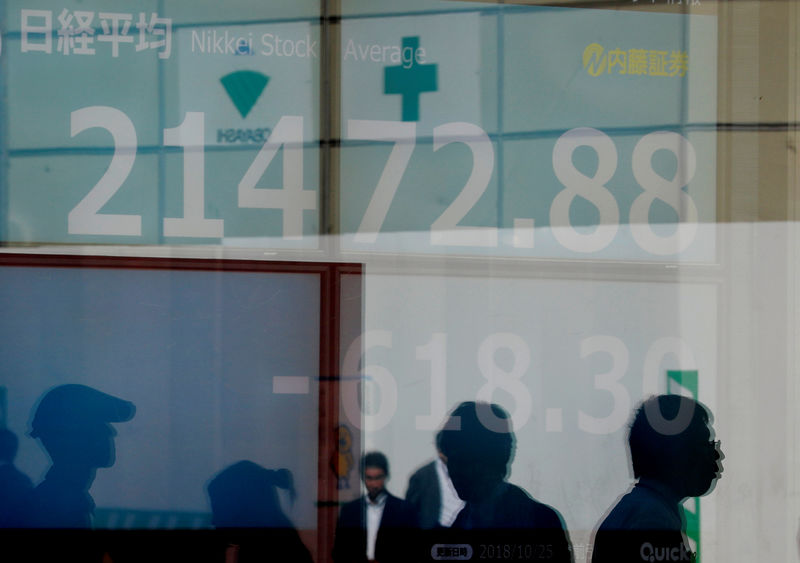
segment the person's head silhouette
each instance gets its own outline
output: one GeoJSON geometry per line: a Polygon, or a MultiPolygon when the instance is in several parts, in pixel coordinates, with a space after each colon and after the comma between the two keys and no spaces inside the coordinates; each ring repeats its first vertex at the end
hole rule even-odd
{"type": "Polygon", "coordinates": [[[128,421],[135,415],[135,407],[132,403],[104,393],[87,386],[76,384],[69,384],[56,387],[47,392],[38,403],[31,425],[30,436],[40,440],[55,465],[89,468],[112,467],[115,461],[115,450],[113,437],[117,434],[110,423],[128,421]]]}
{"type": "Polygon", "coordinates": [[[657,481],[667,486],[679,498],[699,496],[709,492],[722,471],[719,461],[722,456],[718,442],[714,441],[710,413],[703,405],[689,398],[677,395],[661,395],[649,398],[637,409],[629,434],[629,444],[634,475],[638,479],[645,478],[657,481]]]}
{"type": "Polygon", "coordinates": [[[499,483],[506,478],[514,446],[514,438],[509,415],[498,405],[485,403],[463,402],[452,412],[441,433],[440,444],[441,452],[445,456],[449,475],[460,498],[468,502],[478,502],[487,497],[499,483]]]}
{"type": "Polygon", "coordinates": [[[115,462],[114,430],[110,423],[129,421],[135,415],[135,406],[131,403],[83,385],[68,384],[56,387],[45,393],[36,407],[31,424],[30,436],[39,439],[50,457],[52,464],[43,481],[36,486],[28,511],[28,519],[30,527],[45,528],[91,528],[95,504],[89,492],[98,468],[111,467],[115,462]]]}
{"type": "Polygon", "coordinates": [[[242,460],[221,471],[209,482],[207,489],[212,509],[212,522],[217,528],[243,527],[287,528],[292,526],[282,510],[276,488],[288,490],[293,501],[295,493],[292,474],[287,469],[269,470],[249,460],[242,460]]]}

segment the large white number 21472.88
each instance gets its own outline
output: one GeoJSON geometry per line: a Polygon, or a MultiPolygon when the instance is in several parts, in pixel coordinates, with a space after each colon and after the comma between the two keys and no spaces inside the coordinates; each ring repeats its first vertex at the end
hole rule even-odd
{"type": "MultiPolygon", "coordinates": [[[[245,208],[281,209],[283,213],[282,235],[286,239],[301,239],[303,230],[303,211],[317,209],[317,191],[303,189],[303,116],[283,116],[238,184],[238,206],[245,208]],[[278,189],[261,188],[256,185],[281,147],[283,147],[283,187],[278,189]]],[[[117,109],[104,106],[92,106],[71,112],[71,137],[91,128],[103,128],[111,133],[115,150],[107,170],[97,183],[68,214],[68,234],[142,236],[142,215],[105,214],[100,212],[127,179],[133,167],[137,150],[137,137],[134,125],[125,113],[117,109]]],[[[187,237],[220,238],[224,235],[224,220],[205,218],[204,114],[200,112],[187,112],[184,120],[178,127],[164,129],[164,145],[182,147],[184,155],[183,176],[183,217],[164,217],[163,224],[164,235],[168,237],[187,237]]]]}

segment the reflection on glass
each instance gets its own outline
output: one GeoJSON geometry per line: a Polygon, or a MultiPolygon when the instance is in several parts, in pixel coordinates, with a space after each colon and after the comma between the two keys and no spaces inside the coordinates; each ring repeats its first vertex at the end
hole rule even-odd
{"type": "Polygon", "coordinates": [[[450,538],[460,538],[458,542],[471,545],[473,552],[483,559],[504,560],[504,553],[493,553],[496,545],[522,546],[521,557],[527,559],[539,558],[560,562],[573,562],[570,540],[561,515],[554,509],[532,498],[524,489],[507,482],[510,464],[516,448],[523,447],[516,443],[509,414],[498,405],[471,401],[462,403],[453,410],[443,428],[441,444],[450,477],[459,497],[466,503],[453,524],[454,533],[450,538]]]}
{"type": "Polygon", "coordinates": [[[358,563],[364,561],[382,561],[399,563],[416,559],[417,555],[415,536],[416,520],[411,504],[391,494],[386,488],[386,483],[390,476],[389,463],[385,455],[381,452],[373,451],[364,454],[361,459],[360,468],[367,494],[342,506],[337,523],[335,541],[332,556],[334,563],[358,563]]]}
{"type": "Polygon", "coordinates": [[[696,558],[686,538],[686,515],[681,503],[689,497],[701,496],[711,491],[722,473],[721,461],[722,455],[718,441],[714,441],[711,414],[703,405],[689,398],[676,395],[663,395],[647,399],[636,411],[628,436],[631,462],[636,483],[631,490],[620,498],[604,519],[596,532],[592,557],[593,563],[658,559],[667,560],[692,561],[696,558]]]}
{"type": "Polygon", "coordinates": [[[218,541],[228,557],[236,556],[241,561],[281,558],[286,561],[311,562],[310,554],[300,539],[290,520],[283,512],[278,495],[278,488],[288,491],[292,504],[296,496],[292,475],[287,469],[268,470],[250,461],[243,460],[228,467],[212,478],[207,486],[212,512],[212,524],[223,532],[218,541]],[[253,533],[257,528],[270,528],[269,532],[253,533]]]}
{"type": "Polygon", "coordinates": [[[35,487],[28,508],[28,526],[40,528],[91,528],[95,504],[89,491],[94,481],[97,469],[112,467],[116,460],[114,438],[116,431],[109,423],[125,422],[134,417],[135,407],[132,403],[83,385],[67,384],[48,391],[37,404],[31,425],[31,437],[39,439],[51,460],[52,464],[43,481],[35,487]]]}

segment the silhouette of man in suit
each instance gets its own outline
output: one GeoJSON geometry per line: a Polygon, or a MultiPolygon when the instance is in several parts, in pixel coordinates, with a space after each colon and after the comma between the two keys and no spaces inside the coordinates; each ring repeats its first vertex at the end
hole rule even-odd
{"type": "Polygon", "coordinates": [[[628,439],[634,476],[637,480],[632,489],[622,496],[606,516],[595,535],[592,558],[592,563],[650,561],[654,560],[693,561],[695,557],[685,537],[686,521],[681,504],[686,498],[704,495],[712,489],[721,472],[719,443],[713,440],[710,414],[704,406],[692,399],[676,395],[662,395],[649,398],[636,410],[628,439]]]}
{"type": "Polygon", "coordinates": [[[389,464],[384,454],[379,452],[370,452],[363,456],[361,462],[361,473],[367,490],[367,494],[342,506],[337,526],[332,558],[337,563],[361,563],[369,561],[376,561],[381,563],[404,562],[412,560],[415,543],[413,530],[417,527],[412,507],[403,500],[392,495],[385,489],[385,484],[389,477],[389,464]]]}
{"type": "Polygon", "coordinates": [[[450,527],[464,505],[464,501],[459,498],[451,481],[447,470],[446,459],[441,450],[442,430],[436,434],[436,446],[437,458],[418,469],[410,477],[405,498],[414,508],[421,529],[426,530],[441,527],[450,527]]]}
{"type": "Polygon", "coordinates": [[[31,480],[14,465],[14,461],[18,448],[18,440],[16,434],[3,427],[0,431],[0,528],[13,528],[20,527],[24,522],[22,511],[33,487],[31,480]]]}
{"type": "Polygon", "coordinates": [[[114,430],[110,423],[129,421],[135,415],[135,406],[129,402],[83,385],[68,384],[56,387],[47,392],[39,402],[34,415],[30,435],[39,439],[50,457],[52,464],[43,481],[36,486],[32,493],[29,508],[29,526],[39,528],[91,528],[95,504],[89,492],[98,468],[110,468],[115,462],[114,430]]]}
{"type": "MultiPolygon", "coordinates": [[[[561,562],[572,562],[572,555],[568,535],[560,515],[556,510],[532,498],[526,491],[506,481],[514,448],[514,436],[509,415],[497,404],[463,402],[454,410],[444,427],[441,443],[450,477],[459,496],[466,503],[453,524],[452,532],[446,530],[442,532],[449,543],[470,544],[474,558],[488,561],[519,560],[545,560],[561,562]]],[[[429,549],[444,542],[437,541],[429,549]]]]}

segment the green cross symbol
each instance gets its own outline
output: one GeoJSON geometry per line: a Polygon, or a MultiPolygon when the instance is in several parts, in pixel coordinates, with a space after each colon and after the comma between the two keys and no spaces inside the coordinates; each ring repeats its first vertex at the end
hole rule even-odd
{"type": "Polygon", "coordinates": [[[402,38],[402,53],[411,52],[411,61],[397,66],[384,68],[384,94],[401,94],[402,104],[402,121],[419,121],[420,93],[425,92],[434,92],[438,90],[437,79],[437,64],[421,64],[416,61],[416,57],[419,46],[419,36],[402,38]]]}

